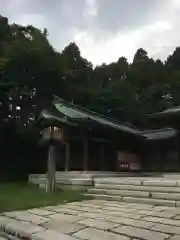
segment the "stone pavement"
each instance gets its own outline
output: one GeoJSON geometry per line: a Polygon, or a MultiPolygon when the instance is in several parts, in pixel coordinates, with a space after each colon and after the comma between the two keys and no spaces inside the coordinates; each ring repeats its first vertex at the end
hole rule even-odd
{"type": "Polygon", "coordinates": [[[29,236],[34,240],[92,240],[165,240],[180,240],[180,208],[167,207],[163,206],[156,206],[143,204],[118,202],[101,200],[87,200],[89,201],[66,203],[68,204],[40,208],[23,211],[7,212],[0,215],[0,226],[4,226],[5,230],[11,232],[17,232],[19,239],[29,236]]]}

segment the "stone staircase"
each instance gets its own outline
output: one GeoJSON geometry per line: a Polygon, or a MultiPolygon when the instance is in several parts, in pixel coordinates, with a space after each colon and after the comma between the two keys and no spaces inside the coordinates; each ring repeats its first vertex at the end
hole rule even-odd
{"type": "MultiPolygon", "coordinates": [[[[97,171],[90,171],[86,172],[78,171],[74,171],[64,172],[56,171],[56,187],[59,188],[72,188],[74,189],[86,191],[88,188],[92,188],[93,186],[93,179],[98,178],[108,178],[115,177],[119,178],[126,177],[131,177],[142,176],[146,175],[147,176],[151,176],[155,174],[153,173],[141,173],[143,174],[137,173],[132,173],[120,172],[122,173],[117,172],[97,171]]],[[[46,184],[46,174],[29,174],[29,176],[28,183],[37,185],[41,188],[45,188],[46,184]]]]}
{"type": "Polygon", "coordinates": [[[94,198],[107,200],[128,202],[131,203],[140,203],[166,206],[175,207],[180,207],[180,175],[178,176],[173,176],[168,178],[163,176],[164,177],[156,178],[151,177],[149,178],[140,178],[136,177],[132,178],[119,178],[115,177],[105,178],[94,178],[93,183],[94,187],[88,189],[86,195],[93,196],[94,198]]]}
{"type": "MultiPolygon", "coordinates": [[[[87,191],[88,188],[92,188],[93,186],[93,179],[96,178],[104,178],[115,177],[128,176],[128,175],[132,176],[132,172],[131,174],[125,173],[124,174],[122,173],[120,174],[116,172],[101,172],[97,171],[85,172],[80,171],[64,172],[59,172],[57,171],[55,177],[56,175],[56,187],[59,188],[72,188],[78,190],[87,191]]],[[[46,174],[30,174],[29,177],[28,182],[32,184],[38,185],[41,188],[45,188],[46,186],[46,174]]]]}

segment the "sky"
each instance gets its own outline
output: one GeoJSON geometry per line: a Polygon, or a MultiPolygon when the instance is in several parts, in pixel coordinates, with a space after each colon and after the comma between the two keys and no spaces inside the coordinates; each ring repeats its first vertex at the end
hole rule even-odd
{"type": "Polygon", "coordinates": [[[89,60],[95,65],[117,61],[120,57],[124,56],[131,62],[138,48],[143,48],[147,51],[149,56],[155,58],[159,58],[165,60],[168,55],[172,53],[177,46],[180,46],[180,32],[179,28],[180,18],[180,0],[0,0],[0,14],[8,17],[10,23],[14,22],[18,24],[27,25],[32,25],[40,29],[47,28],[49,33],[49,40],[54,48],[58,51],[62,51],[64,47],[74,40],[81,50],[81,55],[89,60]]]}

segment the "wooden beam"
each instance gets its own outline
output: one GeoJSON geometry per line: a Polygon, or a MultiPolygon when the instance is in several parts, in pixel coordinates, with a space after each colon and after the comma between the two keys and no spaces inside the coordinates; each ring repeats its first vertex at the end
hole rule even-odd
{"type": "Polygon", "coordinates": [[[104,163],[105,153],[104,150],[105,152],[104,145],[105,144],[100,144],[100,169],[103,170],[104,170],[104,163]]]}
{"type": "Polygon", "coordinates": [[[84,147],[83,162],[83,171],[86,171],[84,172],[88,171],[88,140],[89,139],[85,138],[84,143],[84,147]]]}
{"type": "MultiPolygon", "coordinates": [[[[112,143],[112,140],[108,140],[103,138],[100,138],[90,137],[90,140],[95,142],[106,143],[112,143]]],[[[84,137],[71,137],[70,135],[69,139],[72,141],[74,141],[81,140],[79,141],[83,140],[84,137]]]]}

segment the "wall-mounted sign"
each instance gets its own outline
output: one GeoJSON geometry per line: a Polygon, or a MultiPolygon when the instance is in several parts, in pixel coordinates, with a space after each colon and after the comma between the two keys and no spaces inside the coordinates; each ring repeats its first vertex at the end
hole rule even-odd
{"type": "Polygon", "coordinates": [[[133,171],[137,170],[136,171],[141,169],[140,163],[140,159],[138,155],[126,152],[122,152],[118,151],[117,155],[118,167],[120,171],[127,171],[131,170],[133,171]]]}

